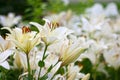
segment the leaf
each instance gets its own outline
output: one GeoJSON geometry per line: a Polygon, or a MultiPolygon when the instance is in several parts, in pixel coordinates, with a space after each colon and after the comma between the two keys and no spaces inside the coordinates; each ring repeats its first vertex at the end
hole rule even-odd
{"type": "Polygon", "coordinates": [[[57,74],[59,74],[63,75],[65,72],[64,68],[63,67],[59,68],[59,70],[57,72],[57,74]]]}
{"type": "Polygon", "coordinates": [[[50,72],[53,67],[52,65],[48,68],[47,72],[50,72]]]}
{"type": "Polygon", "coordinates": [[[39,80],[47,80],[48,76],[46,75],[42,76],[44,77],[39,78],[39,80]]]}

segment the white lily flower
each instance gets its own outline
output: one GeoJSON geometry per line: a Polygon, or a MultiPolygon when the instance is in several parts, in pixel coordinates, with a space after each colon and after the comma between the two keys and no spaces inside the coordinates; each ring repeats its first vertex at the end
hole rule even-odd
{"type": "Polygon", "coordinates": [[[89,41],[90,46],[86,52],[80,55],[80,59],[87,58],[90,60],[93,65],[94,65],[98,64],[98,60],[101,54],[101,52],[102,52],[107,49],[107,47],[102,41],[100,42],[93,41],[89,41]]]}
{"type": "Polygon", "coordinates": [[[60,49],[60,53],[59,51],[60,55],[59,53],[60,57],[59,60],[62,61],[62,65],[66,65],[73,62],[74,61],[80,56],[80,54],[84,52],[88,46],[88,45],[85,44],[85,39],[83,38],[79,38],[79,39],[73,42],[68,40],[63,41],[62,44],[61,48],[60,49]]]}
{"type": "Polygon", "coordinates": [[[9,13],[8,16],[6,16],[0,15],[0,24],[4,27],[11,27],[16,24],[19,24],[17,23],[21,20],[21,16],[16,16],[16,18],[14,13],[9,13]]]}
{"type": "Polygon", "coordinates": [[[94,4],[91,8],[87,8],[86,11],[86,13],[93,15],[100,15],[104,13],[104,9],[102,5],[98,3],[94,4]]]}
{"type": "Polygon", "coordinates": [[[50,20],[44,19],[46,21],[43,27],[42,25],[41,25],[35,22],[31,22],[29,23],[37,27],[41,35],[41,37],[43,41],[46,45],[49,45],[64,38],[69,34],[74,32],[73,31],[68,29],[64,27],[60,27],[56,28],[56,23],[52,24],[51,22],[48,21],[50,20]]]}
{"type": "Polygon", "coordinates": [[[31,49],[39,43],[40,43],[39,39],[40,41],[40,38],[37,33],[36,35],[36,32],[32,31],[30,31],[30,29],[26,27],[21,28],[23,29],[18,28],[12,29],[14,30],[8,29],[9,30],[11,34],[8,34],[8,39],[12,41],[13,41],[13,42],[16,46],[17,47],[19,48],[27,54],[29,53],[31,49]]]}
{"type": "Polygon", "coordinates": [[[118,16],[119,14],[117,7],[118,6],[114,3],[109,3],[106,8],[105,11],[106,16],[118,16]]]}

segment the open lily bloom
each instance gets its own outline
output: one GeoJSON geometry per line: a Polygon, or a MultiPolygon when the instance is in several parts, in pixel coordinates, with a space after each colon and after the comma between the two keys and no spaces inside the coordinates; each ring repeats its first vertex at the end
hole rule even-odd
{"type": "Polygon", "coordinates": [[[40,40],[39,42],[40,38],[37,33],[36,35],[36,32],[32,31],[30,31],[30,29],[26,27],[21,28],[23,29],[18,28],[12,29],[14,30],[8,29],[9,30],[11,34],[8,34],[8,39],[12,41],[16,46],[17,47],[27,54],[31,51],[30,50],[40,42],[40,40]]]}
{"type": "Polygon", "coordinates": [[[37,27],[41,35],[41,37],[43,41],[46,45],[49,45],[53,43],[66,37],[68,34],[73,33],[73,31],[68,29],[64,27],[58,27],[57,29],[57,23],[51,23],[49,20],[45,19],[44,18],[45,22],[44,26],[41,25],[35,22],[31,22],[29,23],[37,27]]]}
{"type": "Polygon", "coordinates": [[[79,38],[79,39],[73,42],[69,40],[66,40],[61,43],[62,45],[60,48],[60,52],[59,53],[60,57],[59,60],[62,61],[62,65],[66,65],[75,61],[80,55],[82,53],[86,50],[87,47],[88,49],[88,45],[85,44],[85,39],[83,38],[79,38]]]}
{"type": "Polygon", "coordinates": [[[9,13],[8,16],[6,16],[0,15],[0,25],[1,23],[3,27],[12,27],[12,26],[17,24],[21,19],[21,16],[16,16],[16,18],[14,13],[9,13]]]}

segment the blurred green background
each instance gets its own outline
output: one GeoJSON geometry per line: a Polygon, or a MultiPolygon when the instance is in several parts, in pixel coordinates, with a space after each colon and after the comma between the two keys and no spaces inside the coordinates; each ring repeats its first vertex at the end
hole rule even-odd
{"type": "Polygon", "coordinates": [[[77,14],[84,13],[85,8],[92,6],[94,3],[98,2],[104,5],[104,6],[108,3],[112,1],[117,3],[119,9],[120,7],[119,0],[70,0],[70,4],[66,5],[65,6],[62,0],[0,0],[0,15],[6,15],[10,12],[12,12],[16,14],[17,16],[17,14],[22,15],[23,19],[23,20],[28,21],[32,21],[30,20],[35,21],[40,22],[40,21],[42,17],[51,13],[57,13],[62,11],[66,11],[70,9],[71,10],[75,12],[77,14]]]}

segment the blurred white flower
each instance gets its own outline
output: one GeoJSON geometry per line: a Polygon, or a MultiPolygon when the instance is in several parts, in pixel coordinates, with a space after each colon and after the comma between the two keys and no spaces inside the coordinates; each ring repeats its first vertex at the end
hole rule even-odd
{"type": "Polygon", "coordinates": [[[17,23],[21,20],[21,16],[15,16],[15,14],[13,13],[9,13],[8,16],[0,15],[0,24],[4,27],[12,27],[14,25],[19,24],[17,23]]]}
{"type": "Polygon", "coordinates": [[[117,47],[117,45],[114,45],[113,47],[105,51],[103,54],[105,60],[108,64],[108,67],[109,65],[117,70],[120,66],[120,47],[117,47]]]}
{"type": "Polygon", "coordinates": [[[102,5],[103,4],[98,3],[94,4],[91,8],[87,8],[86,10],[86,14],[87,13],[91,15],[100,15],[104,13],[104,9],[102,5]]]}
{"type": "Polygon", "coordinates": [[[70,0],[62,0],[66,6],[67,5],[70,3],[70,0]]]}
{"type": "Polygon", "coordinates": [[[105,11],[105,15],[108,16],[118,16],[119,14],[117,7],[118,6],[114,3],[109,3],[106,8],[105,11]]]}
{"type": "Polygon", "coordinates": [[[104,52],[102,51],[107,49],[107,46],[101,41],[102,42],[90,41],[89,45],[90,43],[90,46],[86,52],[80,55],[80,59],[88,58],[91,62],[93,65],[99,64],[97,63],[100,61],[98,61],[101,54],[101,52],[104,52]]]}
{"type": "Polygon", "coordinates": [[[90,33],[88,32],[93,32],[98,31],[102,29],[102,27],[106,21],[104,16],[102,15],[98,16],[92,16],[88,17],[88,19],[83,16],[81,17],[82,25],[82,30],[87,32],[90,33]],[[94,17],[94,18],[93,19],[93,17],[94,17]]]}
{"type": "Polygon", "coordinates": [[[103,5],[99,3],[95,3],[92,7],[86,9],[87,16],[88,15],[97,16],[101,15],[105,15],[107,17],[114,16],[118,16],[119,14],[118,9],[116,4],[112,2],[112,3],[107,4],[106,8],[103,8],[103,5]]]}

